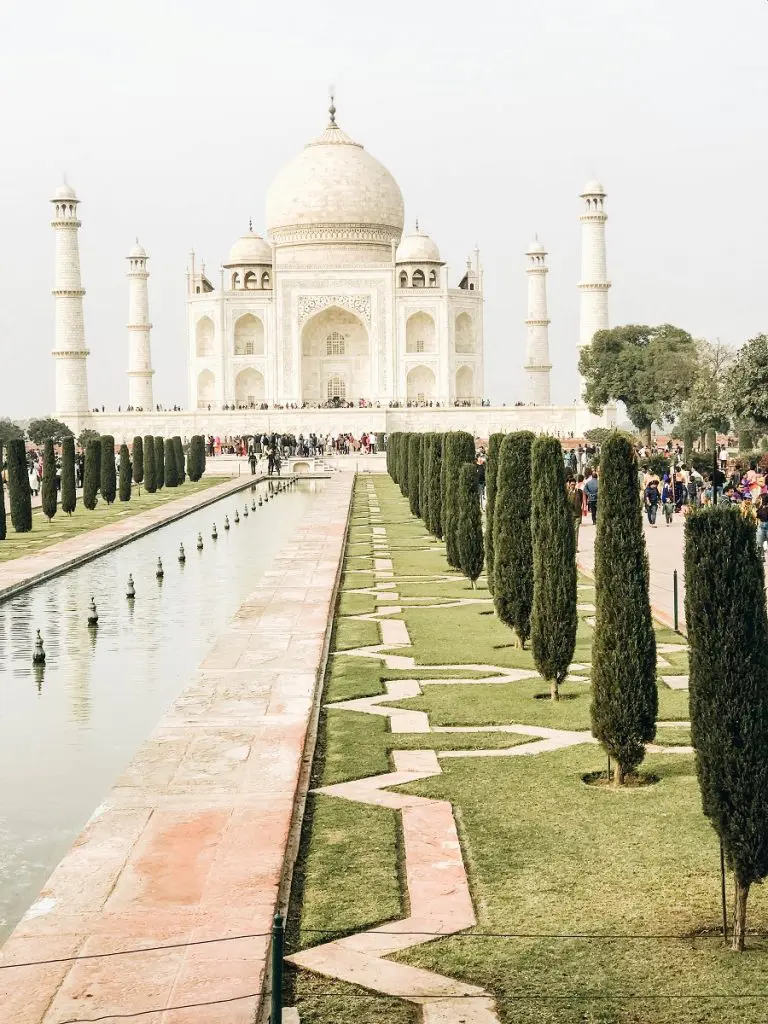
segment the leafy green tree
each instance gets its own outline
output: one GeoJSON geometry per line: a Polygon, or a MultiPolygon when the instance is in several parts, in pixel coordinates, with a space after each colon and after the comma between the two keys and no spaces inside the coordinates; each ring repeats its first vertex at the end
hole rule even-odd
{"type": "MultiPolygon", "coordinates": [[[[0,541],[5,540],[7,535],[7,525],[5,503],[5,488],[2,476],[0,473],[0,541]]],[[[3,446],[3,442],[0,440],[0,470],[4,464],[3,446]]]]}
{"type": "Polygon", "coordinates": [[[446,544],[446,555],[449,565],[457,569],[461,569],[458,545],[458,508],[457,499],[459,472],[462,465],[467,462],[475,463],[475,447],[473,435],[463,431],[456,431],[445,434],[443,453],[443,495],[442,518],[443,533],[446,544]]]}
{"type": "Polygon", "coordinates": [[[31,494],[28,475],[25,442],[19,438],[9,441],[8,449],[7,466],[11,521],[16,533],[30,532],[32,528],[32,517],[31,494]]]}
{"type": "Polygon", "coordinates": [[[125,502],[130,501],[132,488],[131,471],[131,463],[129,450],[127,444],[123,443],[120,447],[119,458],[119,498],[121,502],[125,502]]]}
{"type": "Polygon", "coordinates": [[[457,495],[458,522],[457,537],[461,571],[471,581],[473,589],[483,569],[484,557],[482,517],[477,481],[477,473],[474,463],[465,463],[460,468],[457,495]]]}
{"type": "Polygon", "coordinates": [[[561,443],[556,437],[540,436],[533,442],[531,457],[531,524],[533,548],[534,583],[531,616],[532,652],[537,669],[550,684],[551,698],[559,701],[559,686],[566,677],[575,647],[577,624],[577,586],[573,519],[565,488],[565,474],[561,443]]]}
{"type": "Polygon", "coordinates": [[[7,448],[11,440],[24,439],[24,432],[18,424],[5,416],[0,419],[0,444],[7,448]]]}
{"type": "Polygon", "coordinates": [[[630,420],[642,435],[646,444],[651,444],[651,427],[654,422],[660,423],[677,415],[690,395],[696,378],[698,354],[695,341],[687,332],[668,324],[655,327],[640,325],[628,325],[595,332],[591,345],[582,349],[578,368],[585,381],[585,402],[593,412],[600,413],[607,404],[617,401],[624,402],[630,420]]]}
{"type": "Polygon", "coordinates": [[[499,453],[504,437],[501,433],[490,434],[486,458],[486,520],[485,543],[486,572],[489,591],[492,595],[494,591],[494,557],[493,534],[494,513],[496,498],[499,453]]]}
{"type": "Polygon", "coordinates": [[[155,450],[154,437],[151,435],[145,435],[143,444],[144,462],[144,482],[145,488],[148,493],[155,493],[157,490],[157,481],[155,461],[155,450]]]}
{"type": "Polygon", "coordinates": [[[429,453],[429,463],[427,484],[429,489],[428,505],[430,521],[428,525],[429,532],[439,540],[443,539],[441,476],[444,433],[433,433],[431,437],[429,453]]]}
{"type": "Polygon", "coordinates": [[[728,369],[724,385],[726,406],[736,418],[749,420],[759,428],[768,427],[768,335],[760,334],[745,343],[737,353],[728,369]]]}
{"type": "Polygon", "coordinates": [[[398,469],[398,483],[403,497],[408,497],[409,452],[410,448],[409,440],[410,436],[409,432],[404,432],[401,436],[398,469]]]}
{"type": "Polygon", "coordinates": [[[142,436],[138,435],[133,438],[132,450],[133,460],[133,481],[137,484],[141,484],[144,479],[144,448],[142,436]]]}
{"type": "Polygon", "coordinates": [[[108,505],[114,502],[116,495],[115,443],[113,435],[103,435],[101,439],[101,455],[100,488],[102,496],[108,505]]]}
{"type": "Polygon", "coordinates": [[[523,648],[531,634],[531,612],[533,600],[533,551],[531,527],[531,453],[535,436],[527,430],[505,435],[497,455],[496,488],[492,527],[494,551],[494,578],[493,593],[495,610],[501,621],[515,631],[517,645],[523,648]]]}
{"type": "Polygon", "coordinates": [[[70,516],[75,510],[77,500],[76,495],[75,450],[74,438],[66,438],[62,443],[61,499],[62,511],[70,516]]]}
{"type": "Polygon", "coordinates": [[[101,434],[97,431],[89,428],[84,428],[77,437],[77,444],[80,449],[84,451],[87,450],[88,441],[99,439],[101,434]]]}
{"type": "Polygon", "coordinates": [[[100,477],[102,453],[102,447],[101,438],[93,438],[88,441],[86,448],[83,484],[83,506],[89,510],[95,510],[97,503],[97,496],[100,484],[100,477]]]}
{"type": "Polygon", "coordinates": [[[69,427],[61,421],[50,417],[30,419],[27,428],[27,434],[31,442],[38,446],[43,445],[46,440],[52,440],[56,443],[60,443],[67,437],[74,437],[73,433],[69,427]]]}
{"type": "Polygon", "coordinates": [[[420,433],[411,433],[409,437],[408,462],[408,492],[411,514],[418,517],[420,513],[420,475],[421,461],[420,457],[421,437],[420,433]]]}
{"type": "Polygon", "coordinates": [[[679,412],[679,417],[674,429],[674,435],[685,440],[687,434],[692,435],[691,446],[694,437],[702,437],[708,429],[725,432],[730,429],[731,412],[728,403],[727,382],[734,355],[733,349],[719,341],[713,342],[700,340],[695,343],[697,355],[697,365],[692,387],[679,412]]]}
{"type": "Polygon", "coordinates": [[[159,490],[163,488],[165,484],[165,452],[164,439],[159,436],[154,436],[155,460],[155,473],[157,489],[159,490]]]}
{"type": "Polygon", "coordinates": [[[595,547],[596,620],[592,652],[592,732],[616,763],[614,779],[617,786],[623,785],[627,775],[632,774],[645,757],[645,745],[655,738],[658,701],[656,678],[656,646],[648,593],[649,574],[638,485],[637,465],[632,444],[617,434],[602,447],[600,475],[600,510],[597,521],[595,547]]]}
{"type": "Polygon", "coordinates": [[[41,504],[43,513],[50,522],[57,512],[58,504],[56,473],[56,460],[53,440],[49,438],[44,441],[43,466],[43,472],[41,492],[41,504]]]}
{"type": "Polygon", "coordinates": [[[719,836],[735,882],[735,913],[732,950],[743,951],[745,944],[748,895],[752,884],[761,882],[768,874],[768,628],[763,565],[755,544],[754,527],[734,506],[720,504],[700,509],[687,517],[685,550],[686,606],[690,667],[690,719],[703,811],[719,836]]]}
{"type": "Polygon", "coordinates": [[[179,486],[183,485],[186,479],[185,468],[185,456],[182,441],[180,435],[175,435],[172,440],[176,466],[177,484],[179,486]]]}
{"type": "Polygon", "coordinates": [[[178,481],[176,455],[173,439],[167,438],[164,443],[164,457],[165,487],[174,488],[178,486],[178,481]]]}

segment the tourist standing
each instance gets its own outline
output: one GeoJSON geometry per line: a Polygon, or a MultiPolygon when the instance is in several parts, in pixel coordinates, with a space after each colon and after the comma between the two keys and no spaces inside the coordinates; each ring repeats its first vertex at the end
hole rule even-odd
{"type": "Polygon", "coordinates": [[[583,507],[584,497],[576,482],[572,478],[567,481],[567,492],[569,504],[571,508],[574,527],[576,554],[579,550],[579,538],[580,530],[583,514],[583,507]]]}
{"type": "Polygon", "coordinates": [[[652,478],[649,482],[644,493],[644,501],[649,524],[652,528],[656,528],[656,519],[660,497],[658,486],[658,479],[652,478]]]}
{"type": "Polygon", "coordinates": [[[597,524],[596,523],[599,483],[598,485],[597,468],[588,473],[584,486],[584,492],[588,510],[590,514],[593,525],[597,524]]]}

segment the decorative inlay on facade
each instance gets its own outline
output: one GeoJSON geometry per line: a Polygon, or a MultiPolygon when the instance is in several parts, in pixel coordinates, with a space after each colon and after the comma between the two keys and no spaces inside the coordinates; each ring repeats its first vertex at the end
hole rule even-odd
{"type": "Polygon", "coordinates": [[[298,300],[298,312],[299,324],[303,325],[311,316],[320,311],[334,305],[347,309],[361,317],[370,325],[371,321],[371,300],[370,295],[323,295],[315,296],[299,295],[298,300]]]}
{"type": "Polygon", "coordinates": [[[369,242],[380,244],[389,244],[393,241],[399,242],[403,229],[393,226],[347,223],[332,224],[293,225],[274,229],[271,234],[271,239],[276,245],[295,244],[312,244],[317,242],[340,241],[369,242]]]}

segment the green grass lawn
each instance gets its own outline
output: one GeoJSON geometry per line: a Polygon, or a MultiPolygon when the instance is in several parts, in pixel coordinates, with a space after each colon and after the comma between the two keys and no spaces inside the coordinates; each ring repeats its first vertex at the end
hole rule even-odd
{"type": "MultiPolygon", "coordinates": [[[[605,756],[599,746],[583,745],[532,757],[442,759],[442,774],[404,788],[407,792],[452,802],[479,924],[473,932],[417,946],[396,959],[490,989],[503,1024],[756,1024],[766,1018],[767,970],[768,894],[756,886],[751,893],[749,952],[739,957],[728,952],[716,935],[720,920],[718,847],[715,834],[702,815],[693,755],[649,754],[643,769],[659,779],[655,784],[622,792],[585,785],[583,775],[605,769],[605,756]],[[576,938],[587,933],[608,938],[576,938]]],[[[290,918],[290,948],[302,948],[403,915],[407,911],[398,814],[355,803],[315,794],[305,828],[290,918]]],[[[414,646],[396,653],[415,657],[417,665],[448,666],[440,670],[388,670],[378,661],[339,654],[330,659],[325,702],[383,693],[386,679],[472,676],[455,666],[470,663],[529,668],[532,654],[512,647],[512,633],[482,606],[427,609],[404,604],[402,613],[414,646]]],[[[477,726],[517,722],[566,729],[589,729],[589,681],[564,683],[560,705],[534,697],[546,688],[539,679],[512,683],[426,686],[422,695],[394,705],[428,712],[431,724],[477,726]]],[[[313,784],[318,786],[387,772],[393,749],[463,750],[508,747],[526,740],[511,734],[391,734],[387,719],[327,708],[323,711],[313,784]]],[[[400,582],[398,575],[420,577],[448,573],[443,553],[421,550],[434,544],[388,477],[375,482],[394,564],[396,591],[402,597],[439,599],[475,596],[463,579],[400,582]]],[[[290,973],[291,996],[308,1024],[410,1024],[421,1019],[416,1008],[302,971],[290,973]]],[[[335,633],[335,651],[379,641],[375,624],[340,617],[335,633]]],[[[688,721],[688,691],[672,690],[659,681],[659,720],[688,721]]],[[[590,664],[592,631],[582,611],[574,661],[590,664]]],[[[659,728],[656,742],[664,746],[690,744],[688,727],[659,728]]],[[[342,594],[340,615],[369,611],[368,599],[342,594]]],[[[671,652],[661,674],[687,673],[686,652],[671,652]]],[[[371,585],[374,578],[350,572],[341,582],[344,590],[371,585]]],[[[657,643],[683,643],[671,629],[657,628],[657,643]]],[[[580,589],[579,602],[594,603],[594,590],[580,589]]],[[[365,509],[364,484],[358,484],[358,511],[365,509]]]]}
{"type": "Polygon", "coordinates": [[[0,543],[0,563],[38,552],[48,547],[81,534],[196,493],[224,482],[220,477],[204,478],[197,482],[187,481],[182,487],[166,488],[149,495],[143,488],[140,496],[135,491],[128,503],[117,500],[110,506],[101,500],[93,511],[86,510],[79,497],[75,512],[69,517],[59,509],[54,518],[49,522],[40,509],[33,510],[33,527],[31,532],[19,534],[15,533],[8,518],[8,531],[6,539],[0,543]]]}

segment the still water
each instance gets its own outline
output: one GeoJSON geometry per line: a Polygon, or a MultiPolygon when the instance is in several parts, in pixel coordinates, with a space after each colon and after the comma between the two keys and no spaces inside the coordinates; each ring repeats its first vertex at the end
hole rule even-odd
{"type": "Polygon", "coordinates": [[[250,512],[250,503],[267,493],[267,482],[239,492],[0,605],[0,942],[5,938],[36,897],[43,884],[135,752],[183,688],[216,639],[300,521],[324,481],[303,481],[250,512]],[[42,673],[31,663],[36,628],[42,630],[47,658],[42,673]],[[92,595],[100,617],[97,632],[90,632],[86,623],[92,595]],[[136,602],[125,599],[128,574],[134,575],[136,602]],[[157,556],[161,556],[165,574],[161,584],[156,579],[157,556]],[[186,564],[178,563],[179,543],[184,542],[186,564]],[[204,550],[196,550],[198,531],[203,535],[204,550]],[[211,538],[213,521],[217,523],[218,541],[211,538]],[[231,530],[224,531],[224,514],[229,515],[231,530]],[[247,498],[249,517],[243,516],[247,498]]]}

